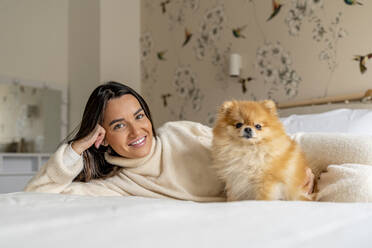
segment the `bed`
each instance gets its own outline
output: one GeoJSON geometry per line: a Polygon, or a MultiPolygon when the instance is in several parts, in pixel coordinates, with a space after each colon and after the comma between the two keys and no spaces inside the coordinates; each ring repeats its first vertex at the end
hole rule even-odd
{"type": "MultiPolygon", "coordinates": [[[[0,247],[93,247],[249,247],[371,247],[372,204],[369,197],[363,202],[327,202],[247,201],[224,203],[199,203],[187,201],[156,199],[137,197],[100,197],[37,193],[14,192],[7,194],[0,194],[0,247]]],[[[295,108],[279,110],[287,131],[291,134],[301,131],[307,133],[320,132],[347,133],[351,135],[361,135],[366,138],[372,137],[372,104],[331,104],[333,105],[295,108]]],[[[370,165],[361,165],[368,169],[370,165]]],[[[372,188],[372,183],[365,186],[372,188]]]]}
{"type": "Polygon", "coordinates": [[[246,201],[227,203],[198,203],[173,200],[164,200],[134,197],[96,197],[34,193],[18,193],[0,195],[0,247],[92,247],[247,247],[371,247],[372,203],[366,203],[285,202],[281,201],[273,202],[246,201]]]}

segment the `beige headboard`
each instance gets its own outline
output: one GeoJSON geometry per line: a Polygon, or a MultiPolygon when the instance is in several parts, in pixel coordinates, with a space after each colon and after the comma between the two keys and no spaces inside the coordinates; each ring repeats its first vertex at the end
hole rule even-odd
{"type": "Polygon", "coordinates": [[[326,104],[316,105],[297,107],[281,109],[278,109],[279,116],[282,117],[286,117],[293,114],[307,114],[320,113],[332,110],[344,108],[353,109],[371,109],[372,111],[372,103],[370,102],[365,103],[357,102],[355,103],[340,103],[326,104]]]}

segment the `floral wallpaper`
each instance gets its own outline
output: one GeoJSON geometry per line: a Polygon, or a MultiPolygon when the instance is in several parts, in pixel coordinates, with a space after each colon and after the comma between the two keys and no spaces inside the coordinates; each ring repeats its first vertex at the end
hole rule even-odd
{"type": "Polygon", "coordinates": [[[372,36],[368,23],[372,23],[372,1],[336,0],[331,1],[317,0],[141,0],[141,91],[150,106],[156,127],[170,120],[188,120],[200,122],[207,125],[213,124],[217,108],[223,101],[231,99],[245,99],[249,100],[272,99],[278,102],[314,98],[341,94],[358,93],[372,87],[372,70],[368,70],[369,59],[372,58],[372,36]],[[228,73],[229,55],[236,52],[242,56],[243,66],[239,77],[230,77],[228,73]]]}

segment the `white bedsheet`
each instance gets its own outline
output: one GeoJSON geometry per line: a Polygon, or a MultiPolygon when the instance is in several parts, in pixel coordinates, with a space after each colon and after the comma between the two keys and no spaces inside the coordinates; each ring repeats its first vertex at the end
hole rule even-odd
{"type": "Polygon", "coordinates": [[[372,203],[336,203],[275,201],[271,202],[247,201],[227,203],[200,203],[172,200],[165,200],[135,197],[98,197],[37,193],[27,193],[19,192],[0,195],[0,248],[17,247],[37,248],[81,247],[98,248],[120,247],[256,247],[372,247],[372,203]]]}

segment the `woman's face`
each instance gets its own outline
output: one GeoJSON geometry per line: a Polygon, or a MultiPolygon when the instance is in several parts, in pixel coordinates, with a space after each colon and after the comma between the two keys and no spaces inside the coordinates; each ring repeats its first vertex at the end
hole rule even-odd
{"type": "Polygon", "coordinates": [[[108,100],[104,114],[103,127],[106,131],[105,139],[105,143],[113,148],[114,151],[123,157],[130,158],[140,158],[148,155],[151,149],[153,136],[151,123],[145,114],[145,113],[137,99],[132,94],[127,94],[115,99],[108,100]]]}

